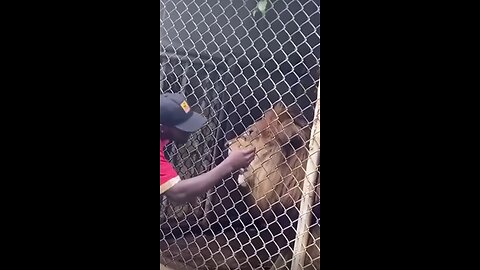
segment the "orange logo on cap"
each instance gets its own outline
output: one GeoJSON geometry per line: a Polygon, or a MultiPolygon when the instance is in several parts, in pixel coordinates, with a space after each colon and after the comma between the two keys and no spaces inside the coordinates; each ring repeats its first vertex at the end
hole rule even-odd
{"type": "Polygon", "coordinates": [[[190,108],[186,101],[184,101],[180,104],[181,106],[185,112],[186,113],[188,113],[190,110],[190,108]]]}

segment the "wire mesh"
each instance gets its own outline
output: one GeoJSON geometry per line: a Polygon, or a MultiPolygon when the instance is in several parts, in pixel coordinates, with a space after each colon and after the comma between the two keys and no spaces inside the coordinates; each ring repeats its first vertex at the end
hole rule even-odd
{"type": "MultiPolygon", "coordinates": [[[[238,172],[223,180],[206,194],[189,203],[179,205],[160,197],[160,241],[161,263],[167,265],[179,261],[184,269],[291,269],[292,258],[306,162],[309,157],[308,144],[313,118],[313,108],[320,79],[320,3],[316,0],[248,0],[244,1],[222,0],[160,0],[160,93],[171,92],[184,94],[193,110],[207,117],[207,124],[199,131],[192,135],[188,143],[180,146],[170,143],[165,150],[166,157],[175,167],[180,177],[184,179],[204,173],[220,163],[232,149],[253,145],[257,147],[255,160],[239,178],[245,181],[240,185],[238,172]]],[[[313,217],[310,227],[304,269],[319,269],[320,251],[320,183],[318,175],[314,194],[313,217]]]]}

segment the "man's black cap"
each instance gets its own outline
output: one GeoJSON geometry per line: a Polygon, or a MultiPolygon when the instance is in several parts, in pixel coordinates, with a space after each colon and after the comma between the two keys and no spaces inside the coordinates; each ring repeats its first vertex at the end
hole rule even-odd
{"type": "Polygon", "coordinates": [[[195,112],[191,109],[184,96],[180,94],[172,93],[167,93],[160,95],[160,123],[167,126],[174,127],[186,132],[194,132],[198,130],[206,123],[207,119],[203,116],[195,112]]]}

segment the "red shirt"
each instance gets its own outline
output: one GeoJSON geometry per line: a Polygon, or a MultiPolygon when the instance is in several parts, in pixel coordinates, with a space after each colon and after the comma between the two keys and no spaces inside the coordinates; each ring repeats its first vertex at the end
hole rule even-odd
{"type": "Polygon", "coordinates": [[[169,189],[180,181],[180,179],[172,165],[168,162],[164,156],[164,153],[163,153],[165,145],[170,141],[166,140],[160,140],[160,195],[164,192],[169,189]]]}

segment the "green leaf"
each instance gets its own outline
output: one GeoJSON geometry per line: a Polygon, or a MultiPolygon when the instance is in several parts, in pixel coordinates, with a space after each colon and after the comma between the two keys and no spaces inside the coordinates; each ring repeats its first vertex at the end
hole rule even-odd
{"type": "Polygon", "coordinates": [[[257,5],[258,10],[264,15],[265,15],[266,11],[267,3],[268,5],[268,0],[260,0],[257,5]]]}

